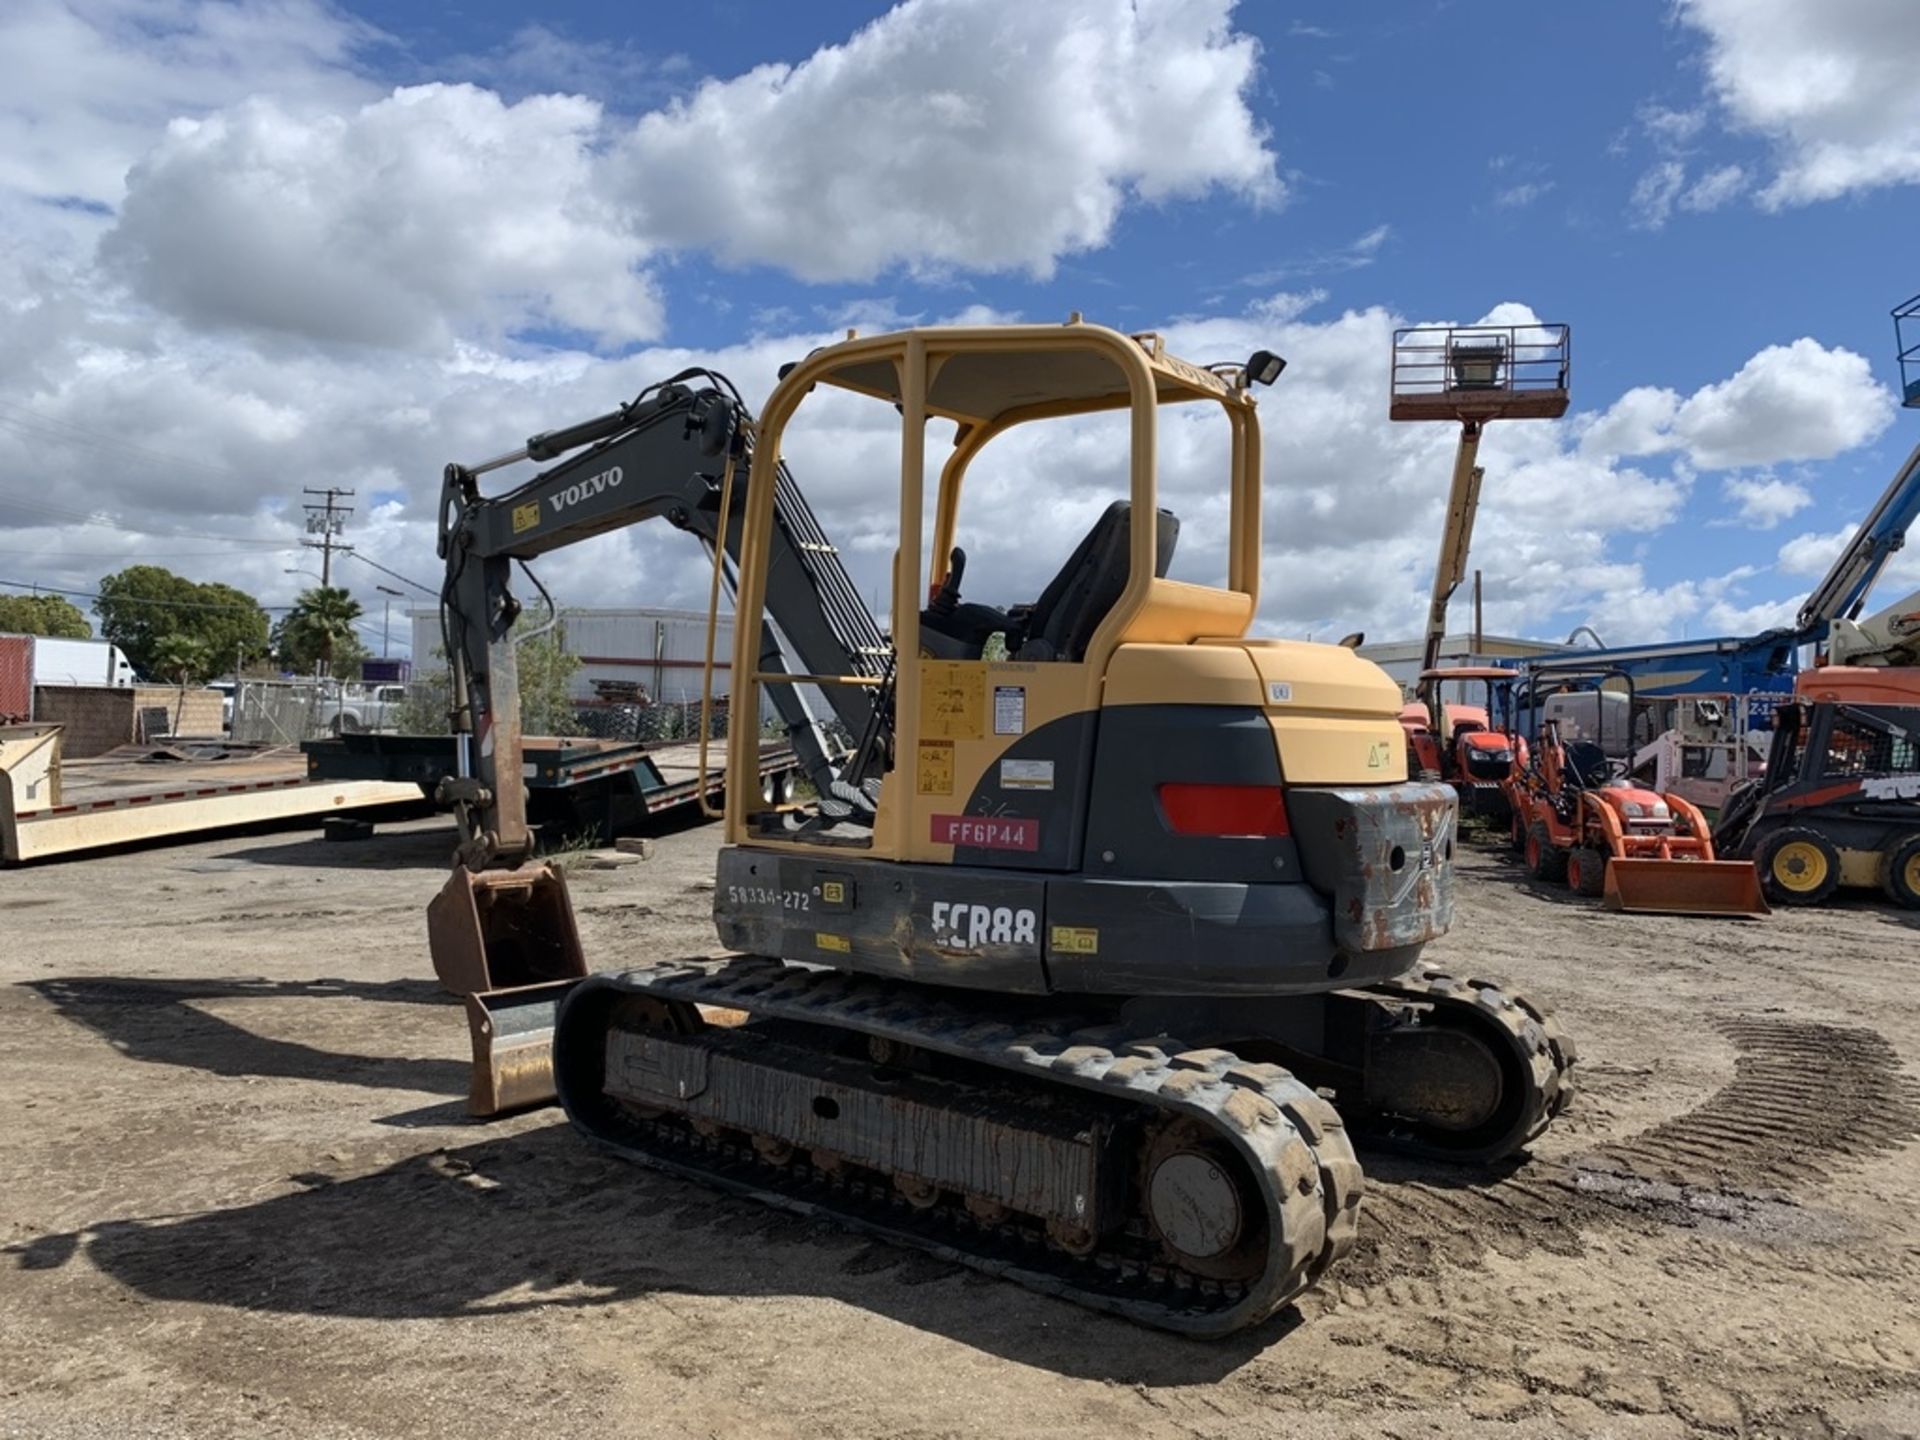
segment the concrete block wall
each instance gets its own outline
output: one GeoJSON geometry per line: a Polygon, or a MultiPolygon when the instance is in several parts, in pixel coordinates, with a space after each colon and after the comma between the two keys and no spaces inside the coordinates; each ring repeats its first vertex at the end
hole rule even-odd
{"type": "Polygon", "coordinates": [[[34,687],[34,721],[62,725],[62,751],[64,758],[75,759],[98,755],[132,740],[135,711],[133,688],[50,685],[34,687]]]}
{"type": "Polygon", "coordinates": [[[138,740],[138,714],[141,707],[166,708],[174,735],[216,737],[222,734],[222,697],[214,691],[145,685],[132,687],[40,686],[35,689],[34,721],[65,726],[62,739],[63,755],[73,759],[95,756],[138,740]]]}
{"type": "Polygon", "coordinates": [[[220,693],[202,688],[179,689],[165,686],[135,686],[135,707],[166,707],[174,736],[217,738],[223,734],[223,707],[220,693]]]}

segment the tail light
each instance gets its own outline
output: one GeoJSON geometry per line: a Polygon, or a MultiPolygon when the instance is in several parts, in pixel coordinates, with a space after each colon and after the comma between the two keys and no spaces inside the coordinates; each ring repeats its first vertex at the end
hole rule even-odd
{"type": "Polygon", "coordinates": [[[1282,786],[1193,783],[1163,783],[1156,792],[1167,828],[1178,835],[1225,837],[1278,837],[1290,834],[1282,786]]]}

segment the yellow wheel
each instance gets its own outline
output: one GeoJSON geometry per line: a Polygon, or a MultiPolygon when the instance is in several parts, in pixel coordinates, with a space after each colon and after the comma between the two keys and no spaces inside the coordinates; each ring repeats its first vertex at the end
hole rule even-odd
{"type": "Polygon", "coordinates": [[[1838,884],[1840,867],[1837,853],[1831,843],[1817,831],[1801,827],[1788,827],[1766,838],[1761,847],[1759,865],[1764,889],[1770,899],[1791,904],[1815,904],[1830,896],[1838,884]]]}
{"type": "Polygon", "coordinates": [[[1883,887],[1891,899],[1907,907],[1920,909],[1920,834],[1913,834],[1899,840],[1888,850],[1883,887]]]}

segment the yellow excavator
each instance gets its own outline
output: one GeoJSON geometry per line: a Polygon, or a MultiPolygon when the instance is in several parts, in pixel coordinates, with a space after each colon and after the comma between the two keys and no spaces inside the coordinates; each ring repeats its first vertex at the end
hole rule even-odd
{"type": "Polygon", "coordinates": [[[1421,951],[1450,924],[1456,803],[1450,788],[1407,780],[1397,688],[1376,666],[1341,647],[1248,638],[1260,595],[1262,470],[1254,391],[1285,367],[1272,352],[1206,367],[1076,316],[1067,324],[916,329],[834,343],[787,367],[756,422],[722,376],[690,370],[613,411],[480,465],[447,469],[440,526],[461,772],[442,788],[462,824],[458,868],[429,913],[436,969],[473,1007],[478,1109],[536,1101],[549,1084],[585,1136],[630,1158],[929,1251],[1085,1305],[1186,1334],[1218,1336],[1257,1322],[1304,1291],[1353,1241],[1362,1185],[1354,1138],[1468,1164],[1497,1161],[1534,1140],[1571,1097],[1573,1050],[1544,1009],[1499,985],[1425,969],[1421,951]],[[655,516],[697,535],[734,600],[724,811],[713,914],[725,957],[586,972],[562,878],[535,860],[522,795],[509,566],[588,536],[655,516]],[[963,534],[1031,551],[1039,540],[1029,516],[967,514],[965,480],[976,458],[1003,436],[1101,412],[1125,417],[1125,481],[1046,586],[1026,604],[962,601],[963,534]],[[829,398],[898,421],[897,515],[889,625],[871,615],[780,457],[795,413],[829,398]],[[1224,421],[1223,585],[1168,578],[1180,521],[1159,505],[1156,435],[1167,406],[1210,406],[1224,421]],[[814,795],[799,805],[768,804],[757,778],[765,712],[801,756],[814,795]],[[479,475],[523,459],[559,462],[506,494],[482,496],[479,475]]]}

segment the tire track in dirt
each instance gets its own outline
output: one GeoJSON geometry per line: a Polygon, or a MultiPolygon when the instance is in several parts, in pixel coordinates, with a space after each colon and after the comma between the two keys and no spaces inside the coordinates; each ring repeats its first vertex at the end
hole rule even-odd
{"type": "Polygon", "coordinates": [[[1582,1252],[1581,1230],[1600,1224],[1630,1222],[1691,1228],[1714,1227],[1748,1240],[1805,1238],[1824,1223],[1803,1211],[1797,1197],[1871,1157],[1900,1147],[1920,1134],[1920,1087],[1901,1072],[1898,1055],[1884,1037],[1869,1029],[1737,1016],[1716,1026],[1738,1048],[1733,1080],[1693,1110],[1564,1163],[1532,1161],[1494,1179],[1473,1171],[1449,1172],[1387,1156],[1369,1156],[1359,1244],[1330,1278],[1330,1301],[1360,1307],[1399,1304],[1411,1280],[1434,1274],[1441,1254],[1462,1259],[1461,1240],[1515,1258],[1537,1250],[1570,1257],[1582,1252]]]}

